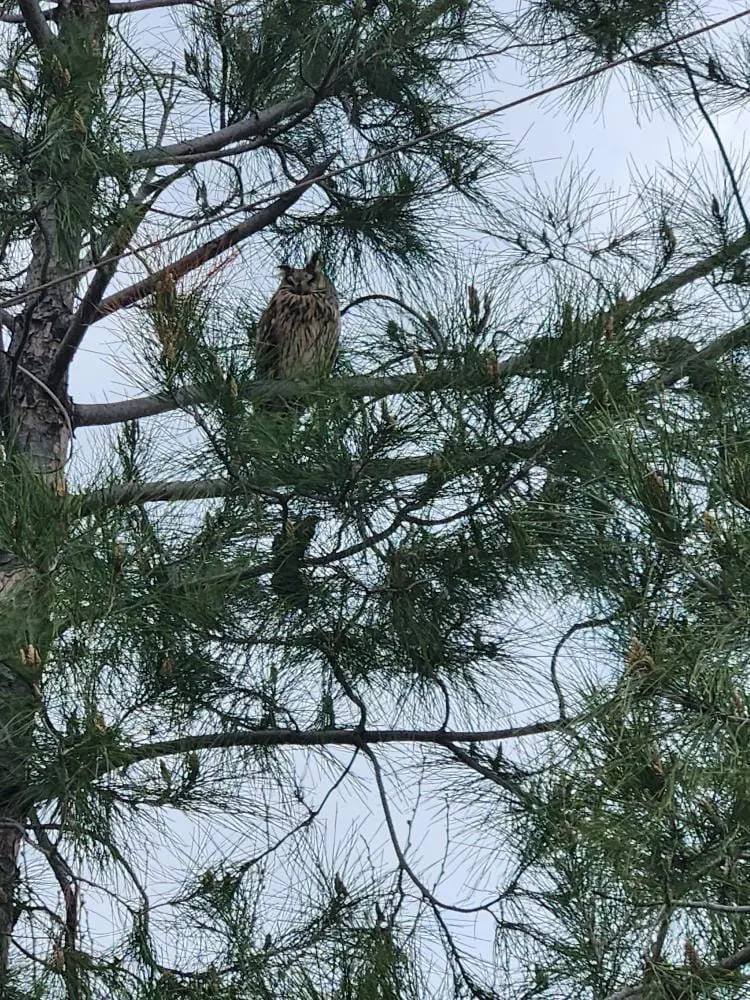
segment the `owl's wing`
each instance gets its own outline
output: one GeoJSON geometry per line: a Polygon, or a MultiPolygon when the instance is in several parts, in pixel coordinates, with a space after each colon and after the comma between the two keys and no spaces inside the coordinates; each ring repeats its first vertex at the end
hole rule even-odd
{"type": "Polygon", "coordinates": [[[257,379],[278,378],[278,303],[275,295],[260,318],[256,330],[255,350],[257,379]]]}

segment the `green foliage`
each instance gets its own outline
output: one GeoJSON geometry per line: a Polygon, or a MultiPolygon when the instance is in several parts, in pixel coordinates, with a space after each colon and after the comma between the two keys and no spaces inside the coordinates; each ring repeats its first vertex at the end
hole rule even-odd
{"type": "MultiPolygon", "coordinates": [[[[266,145],[280,156],[285,177],[308,166],[313,159],[332,154],[349,162],[374,157],[376,161],[326,181],[327,211],[286,214],[275,227],[284,256],[291,248],[322,249],[330,266],[359,267],[364,254],[376,255],[380,265],[406,271],[415,261],[434,259],[439,250],[431,208],[439,194],[452,190],[487,210],[487,180],[502,169],[497,149],[478,137],[444,130],[464,106],[463,89],[482,64],[481,33],[494,29],[491,16],[479,6],[456,0],[428,3],[409,0],[377,5],[370,13],[362,3],[309,3],[304,0],[284,0],[280,2],[199,8],[192,15],[193,40],[184,53],[185,73],[225,127],[285,101],[316,93],[316,107],[311,115],[300,115],[286,128],[283,146],[266,145]],[[416,149],[406,149],[398,159],[381,158],[382,150],[418,141],[416,149]]],[[[227,176],[232,186],[254,185],[257,179],[238,170],[227,176]]]]}
{"type": "MultiPolygon", "coordinates": [[[[5,850],[0,876],[15,887],[9,997],[258,1000],[407,1000],[427,996],[637,1000],[743,996],[748,934],[750,640],[750,405],[745,276],[748,239],[732,177],[724,199],[689,178],[683,191],[638,190],[638,208],[603,222],[585,176],[574,168],[549,191],[494,188],[508,152],[478,129],[454,128],[493,46],[556,66],[611,59],[662,38],[681,8],[673,3],[524,2],[513,22],[466,0],[254,0],[174,8],[184,66],[171,67],[172,51],[148,52],[100,7],[74,0],[56,13],[47,45],[21,33],[3,51],[0,210],[2,277],[34,293],[2,320],[11,331],[6,451],[0,470],[0,680],[9,694],[0,712],[0,841],[23,835],[22,865],[5,850]],[[158,418],[124,421],[94,474],[76,465],[77,496],[62,495],[60,466],[41,478],[19,446],[40,443],[36,391],[88,285],[67,273],[88,253],[94,261],[145,213],[148,220],[127,250],[159,279],[128,291],[127,328],[158,418]],[[274,254],[298,257],[319,249],[344,305],[342,351],[332,378],[288,386],[290,413],[262,412],[251,346],[274,254]],[[180,255],[233,229],[329,159],[329,174],[255,234],[251,263],[200,251],[197,281],[180,255]],[[455,241],[456,221],[471,232],[476,261],[455,241]],[[104,931],[81,915],[106,913],[104,931]],[[355,803],[368,822],[348,822],[355,803]]],[[[716,100],[747,100],[740,76],[686,48],[716,100]]],[[[80,419],[62,383],[40,389],[45,404],[80,419]]],[[[630,67],[651,87],[656,70],[685,74],[666,59],[630,67]]]]}

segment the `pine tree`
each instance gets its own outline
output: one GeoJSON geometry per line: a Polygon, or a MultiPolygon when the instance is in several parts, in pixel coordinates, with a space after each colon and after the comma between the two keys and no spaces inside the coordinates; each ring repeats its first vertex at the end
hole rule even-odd
{"type": "MultiPolygon", "coordinates": [[[[649,98],[712,124],[718,110],[748,101],[742,33],[689,35],[702,21],[675,1],[524,2],[512,21],[471,0],[197,2],[69,0],[46,10],[32,0],[0,13],[7,34],[0,88],[0,320],[8,336],[0,354],[0,664],[0,993],[3,997],[401,1000],[426,996],[635,998],[743,995],[750,958],[747,611],[750,599],[747,265],[750,241],[741,174],[716,133],[724,179],[640,186],[635,206],[604,231],[575,175],[550,193],[502,184],[512,167],[508,149],[461,124],[473,83],[494,52],[508,47],[539,85],[588,72],[621,72],[649,98]],[[307,384],[256,382],[250,345],[266,291],[256,276],[319,251],[343,299],[344,349],[332,378],[307,384]],[[93,326],[105,322],[132,339],[148,392],[122,402],[84,404],[69,397],[69,374],[93,326]],[[385,849],[351,830],[331,843],[330,812],[358,790],[382,819],[385,849]],[[75,462],[86,428],[115,427],[95,470],[75,462]],[[170,5],[181,64],[142,36],[170,5]],[[460,225],[487,238],[482,266],[451,250],[460,225]],[[256,405],[273,395],[303,400],[298,419],[283,422],[256,405]],[[436,861],[417,839],[423,799],[445,856],[436,861]],[[482,919],[492,921],[492,945],[472,940],[482,919]],[[166,893],[154,871],[172,865],[166,893]]],[[[568,91],[589,108],[600,100],[586,79],[568,91]]]]}

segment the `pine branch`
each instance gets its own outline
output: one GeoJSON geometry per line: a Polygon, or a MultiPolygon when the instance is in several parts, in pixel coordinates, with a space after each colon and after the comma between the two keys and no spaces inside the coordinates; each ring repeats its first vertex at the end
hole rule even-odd
{"type": "MultiPolygon", "coordinates": [[[[284,399],[329,396],[378,399],[393,395],[436,392],[452,388],[475,389],[493,386],[500,379],[515,375],[522,376],[527,362],[527,352],[522,351],[496,364],[496,369],[484,371],[475,368],[431,370],[420,376],[412,375],[381,377],[359,376],[314,382],[283,380],[273,382],[257,380],[238,386],[238,398],[254,402],[266,400],[272,396],[284,399]]],[[[110,425],[162,414],[209,401],[209,391],[200,386],[193,386],[168,394],[162,393],[110,403],[74,404],[72,410],[74,427],[110,425]]],[[[746,345],[750,337],[750,323],[745,323],[719,336],[701,351],[697,351],[692,360],[715,360],[736,347],[746,345]]],[[[684,363],[667,372],[646,380],[638,388],[639,394],[650,394],[679,380],[684,373],[684,363]]],[[[618,317],[626,310],[630,312],[630,302],[616,308],[618,317]]]]}
{"type": "Polygon", "coordinates": [[[732,262],[750,247],[750,233],[745,233],[714,253],[638,294],[631,299],[612,309],[610,313],[615,321],[630,317],[639,310],[652,305],[695,281],[708,275],[713,271],[732,262]]]}
{"type": "MultiPolygon", "coordinates": [[[[158,481],[147,483],[129,482],[71,497],[79,516],[86,516],[109,507],[136,505],[149,502],[188,501],[221,498],[251,490],[267,489],[292,484],[298,495],[303,496],[330,483],[330,471],[320,468],[305,468],[296,476],[271,476],[270,472],[262,476],[249,476],[239,480],[216,478],[193,480],[158,481]]],[[[447,479],[478,468],[502,465],[511,458],[522,460],[530,455],[539,453],[540,442],[536,440],[531,443],[510,448],[478,449],[444,459],[441,474],[447,479]]],[[[359,479],[382,480],[427,475],[434,471],[436,460],[435,453],[407,458],[371,461],[357,473],[359,479]]]]}
{"type": "MultiPolygon", "coordinates": [[[[731,972],[750,964],[750,945],[746,945],[731,955],[711,966],[706,966],[702,971],[707,981],[711,975],[724,972],[731,972]]],[[[641,984],[629,986],[607,996],[604,1000],[640,1000],[641,997],[645,997],[649,990],[649,984],[641,982],[641,984]]],[[[694,978],[686,973],[684,985],[686,993],[678,995],[690,995],[690,981],[694,978]]]]}
{"type": "Polygon", "coordinates": [[[144,219],[161,193],[186,172],[186,167],[175,171],[166,177],[144,183],[139,191],[125,207],[124,214],[127,219],[101,257],[105,262],[97,268],[77,311],[71,321],[50,367],[47,380],[51,387],[56,386],[67,370],[89,327],[100,314],[100,302],[117,269],[121,257],[144,219]]]}
{"type": "Polygon", "coordinates": [[[311,110],[320,99],[320,95],[307,92],[295,96],[229,126],[185,141],[162,147],[146,148],[134,151],[129,154],[132,165],[137,168],[164,165],[176,162],[180,163],[182,157],[189,156],[194,158],[203,154],[209,154],[222,149],[226,146],[256,136],[262,136],[286,118],[311,110]]]}
{"type": "MultiPolygon", "coordinates": [[[[100,305],[97,312],[97,319],[132,305],[148,296],[166,280],[177,280],[211,260],[220,254],[270,225],[286,212],[322,176],[338,154],[334,153],[310,170],[303,180],[280,195],[277,199],[245,221],[146,278],[107,298],[100,305]]],[[[60,354],[64,347],[61,343],[60,354]]]]}
{"type": "MultiPolygon", "coordinates": [[[[341,728],[307,731],[276,728],[234,732],[222,732],[182,737],[131,748],[123,752],[129,766],[141,762],[200,750],[255,746],[366,746],[399,743],[414,743],[431,744],[450,748],[457,743],[477,743],[509,740],[547,733],[562,728],[563,724],[556,719],[531,723],[527,725],[487,731],[409,730],[363,730],[359,728],[341,728]]],[[[121,768],[125,761],[112,757],[111,770],[121,768]]]]}
{"type": "Polygon", "coordinates": [[[716,360],[735,348],[750,345],[750,322],[746,322],[720,335],[702,350],[698,351],[690,358],[680,362],[667,371],[644,381],[638,388],[639,395],[647,396],[659,391],[662,387],[671,386],[686,374],[686,369],[690,363],[716,360]]]}
{"type": "MultiPolygon", "coordinates": [[[[255,380],[238,386],[238,398],[257,403],[273,397],[283,399],[338,397],[379,399],[391,395],[434,392],[452,388],[477,389],[496,385],[497,375],[493,372],[467,368],[463,369],[443,369],[417,374],[381,377],[361,376],[327,379],[322,381],[272,380],[255,380]]],[[[170,394],[159,394],[111,403],[73,405],[74,427],[99,426],[152,416],[210,401],[209,391],[196,385],[170,394]]],[[[510,374],[505,364],[498,364],[500,375],[510,374]]]]}

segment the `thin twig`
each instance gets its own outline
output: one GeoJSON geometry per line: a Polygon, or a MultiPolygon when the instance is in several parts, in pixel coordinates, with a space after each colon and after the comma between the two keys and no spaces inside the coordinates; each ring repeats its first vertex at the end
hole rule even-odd
{"type": "Polygon", "coordinates": [[[567,715],[564,695],[557,674],[557,665],[562,648],[571,637],[579,631],[589,628],[596,628],[611,624],[615,619],[615,615],[598,619],[592,618],[576,623],[566,630],[558,642],[553,652],[550,664],[550,678],[557,697],[560,713],[560,721],[567,721],[567,715]]]}
{"type": "Polygon", "coordinates": [[[721,157],[724,163],[739,210],[745,225],[746,232],[750,230],[750,221],[740,191],[733,165],[719,133],[711,117],[708,113],[704,105],[692,70],[680,44],[676,40],[675,45],[681,58],[683,67],[687,75],[696,104],[716,143],[721,157]]]}

